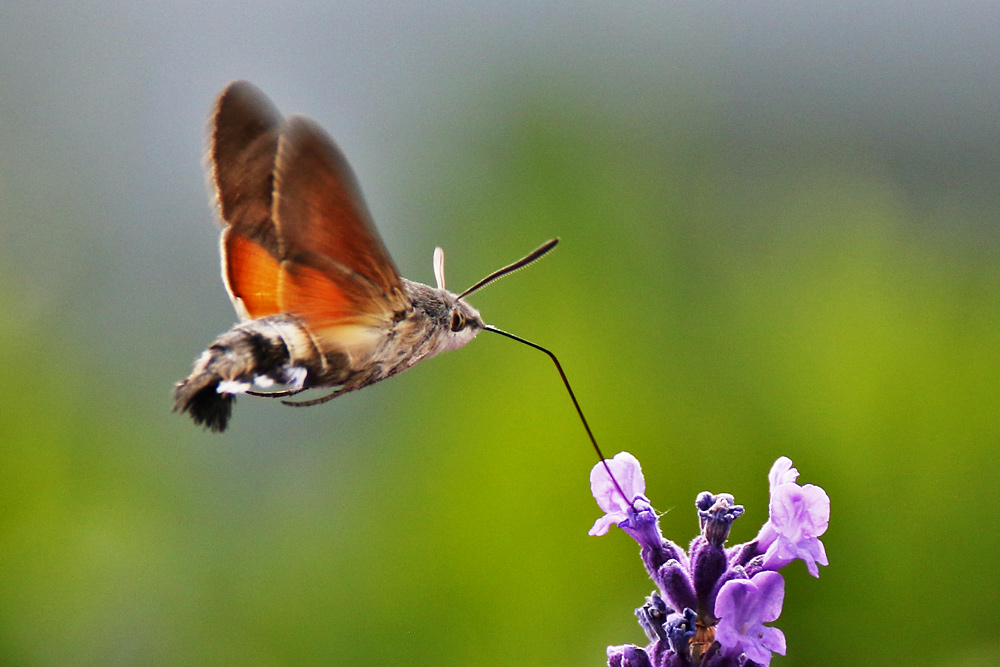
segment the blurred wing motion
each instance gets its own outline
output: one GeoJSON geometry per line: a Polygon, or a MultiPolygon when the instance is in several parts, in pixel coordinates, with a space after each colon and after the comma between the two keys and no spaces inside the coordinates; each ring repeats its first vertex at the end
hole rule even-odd
{"type": "Polygon", "coordinates": [[[212,158],[221,217],[227,226],[222,235],[223,276],[236,309],[245,320],[281,313],[293,313],[302,318],[316,336],[344,324],[375,324],[408,307],[397,271],[372,222],[350,167],[332,140],[313,121],[297,116],[284,121],[265,94],[247,82],[239,81],[230,85],[219,98],[213,135],[212,158]]]}
{"type": "Polygon", "coordinates": [[[378,337],[412,307],[398,273],[374,227],[350,167],[332,140],[314,122],[296,115],[285,121],[267,97],[256,87],[242,80],[230,84],[218,98],[212,135],[211,158],[220,214],[225,227],[221,237],[222,273],[228,292],[243,323],[218,339],[196,363],[193,373],[175,387],[176,408],[190,413],[194,420],[218,431],[226,428],[234,393],[246,392],[255,383],[265,387],[277,382],[298,390],[310,386],[336,386],[349,380],[352,360],[364,355],[378,337]]]}

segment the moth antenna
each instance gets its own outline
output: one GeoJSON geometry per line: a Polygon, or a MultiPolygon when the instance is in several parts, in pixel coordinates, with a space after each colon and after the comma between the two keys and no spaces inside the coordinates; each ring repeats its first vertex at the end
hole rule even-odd
{"type": "MultiPolygon", "coordinates": [[[[521,259],[492,273],[475,284],[456,297],[460,300],[472,293],[501,278],[525,267],[536,261],[546,254],[556,246],[560,239],[556,238],[547,242],[528,255],[521,259]]],[[[442,259],[442,277],[443,275],[443,257],[442,259]]]]}
{"type": "Polygon", "coordinates": [[[444,253],[442,247],[436,247],[433,256],[433,268],[438,290],[445,290],[444,253]]]}
{"type": "MultiPolygon", "coordinates": [[[[545,353],[554,363],[571,399],[595,452],[618,492],[628,505],[632,505],[633,501],[627,497],[611,470],[595,438],[565,373],[559,361],[554,353],[542,346],[500,329],[492,325],[485,325],[484,330],[496,333],[529,346],[545,353]]],[[[533,261],[552,248],[557,243],[557,238],[531,254],[536,256],[527,262],[533,261]]]]}

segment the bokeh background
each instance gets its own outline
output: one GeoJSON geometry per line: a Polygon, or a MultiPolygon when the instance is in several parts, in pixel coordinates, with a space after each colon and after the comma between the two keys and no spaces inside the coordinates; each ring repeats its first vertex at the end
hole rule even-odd
{"type": "Polygon", "coordinates": [[[449,287],[461,288],[557,235],[564,243],[545,261],[474,296],[487,321],[547,345],[560,355],[598,438],[609,454],[628,449],[640,459],[666,534],[685,544],[698,530],[691,503],[700,490],[730,491],[748,508],[731,537],[750,540],[766,517],[768,467],[782,454],[832,497],[828,568],[814,581],[799,562],[786,569],[785,665],[893,664],[974,666],[1000,664],[1000,584],[996,575],[1000,369],[1000,13],[993,2],[431,2],[417,3],[5,2],[0,12],[0,663],[14,665],[602,665],[606,645],[645,641],[632,613],[651,589],[632,542],[618,531],[593,539],[586,532],[599,513],[588,491],[593,455],[549,360],[535,351],[490,334],[392,380],[308,411],[242,398],[226,435],[207,434],[171,412],[170,390],[201,350],[236,319],[218,277],[217,234],[203,170],[206,119],[216,94],[234,77],[255,81],[285,111],[312,115],[339,141],[356,170],[376,220],[404,276],[430,283],[433,246],[448,250],[449,287]]]}

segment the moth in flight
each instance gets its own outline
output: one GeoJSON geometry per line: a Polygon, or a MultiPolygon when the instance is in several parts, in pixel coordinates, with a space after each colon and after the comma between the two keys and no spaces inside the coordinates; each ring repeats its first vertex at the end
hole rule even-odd
{"type": "Polygon", "coordinates": [[[458,295],[445,289],[443,252],[438,247],[433,258],[436,288],[401,278],[372,222],[351,169],[337,146],[315,122],[299,115],[284,119],[270,100],[251,83],[236,80],[221,93],[215,109],[210,148],[212,172],[223,229],[220,241],[223,281],[241,321],[221,336],[196,360],[192,373],[174,387],[175,408],[215,432],[226,429],[236,396],[240,394],[286,398],[309,389],[328,389],[326,396],[306,401],[284,401],[293,405],[316,405],[396,374],[435,354],[464,346],[482,330],[502,332],[486,324],[465,297],[485,285],[540,258],[558,243],[555,238],[515,263],[493,273],[458,295]]]}

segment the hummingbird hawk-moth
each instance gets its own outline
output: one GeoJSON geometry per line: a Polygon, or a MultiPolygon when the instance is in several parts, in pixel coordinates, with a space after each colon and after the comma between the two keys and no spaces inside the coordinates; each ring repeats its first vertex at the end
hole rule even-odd
{"type": "Polygon", "coordinates": [[[196,360],[192,373],[174,387],[175,408],[215,432],[226,429],[237,394],[286,398],[309,389],[330,389],[330,394],[308,401],[284,401],[293,405],[316,405],[396,374],[433,355],[464,346],[484,329],[517,338],[485,324],[477,310],[464,300],[469,293],[541,257],[558,243],[554,239],[519,261],[490,275],[459,295],[445,290],[443,253],[439,247],[434,254],[436,288],[401,278],[372,222],[353,173],[339,148],[315,122],[299,115],[284,119],[270,100],[251,83],[236,80],[219,96],[213,119],[210,150],[212,177],[223,227],[220,242],[223,281],[241,321],[221,336],[196,360]]]}

